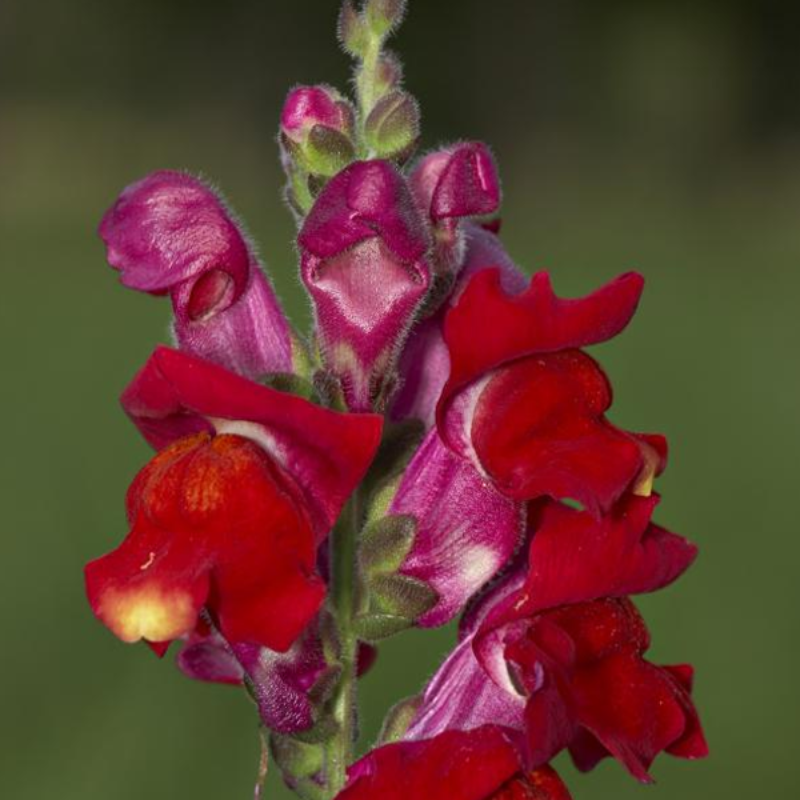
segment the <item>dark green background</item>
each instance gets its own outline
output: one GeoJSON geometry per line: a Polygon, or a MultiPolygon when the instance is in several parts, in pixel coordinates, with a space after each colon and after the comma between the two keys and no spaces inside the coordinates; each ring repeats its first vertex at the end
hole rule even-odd
{"type": "MultiPolygon", "coordinates": [[[[713,753],[707,762],[692,764],[664,758],[655,766],[656,788],[641,788],[609,762],[587,778],[567,773],[577,798],[790,798],[798,791],[798,641],[798,307],[800,299],[800,20],[789,4],[720,2],[412,2],[412,13],[397,42],[408,63],[408,85],[424,103],[426,147],[457,138],[483,138],[494,146],[505,180],[505,242],[525,269],[548,268],[562,294],[579,294],[634,266],[649,282],[639,315],[624,337],[596,351],[616,386],[614,420],[628,428],[664,431],[672,441],[672,464],[662,483],[661,522],[696,539],[703,553],[696,567],[677,586],[641,602],[654,634],[653,658],[667,662],[692,661],[698,668],[697,695],[713,753]]],[[[309,319],[296,279],[291,220],[281,204],[274,132],[283,94],[294,82],[346,82],[346,62],[332,39],[337,2],[4,1],[0,6],[0,256],[2,599],[0,794],[9,800],[157,800],[250,798],[258,754],[254,715],[245,697],[230,689],[191,683],[142,647],[125,647],[94,621],[83,597],[81,565],[115,544],[125,532],[122,495],[149,452],[118,408],[116,397],[156,343],[166,338],[168,304],[120,288],[94,233],[99,217],[125,184],[158,167],[186,168],[214,178],[248,222],[294,319],[309,319]]],[[[389,701],[416,691],[449,646],[452,632],[407,635],[388,644],[362,688],[366,739],[372,736],[389,701]]],[[[270,798],[287,797],[272,779],[270,798]]]]}

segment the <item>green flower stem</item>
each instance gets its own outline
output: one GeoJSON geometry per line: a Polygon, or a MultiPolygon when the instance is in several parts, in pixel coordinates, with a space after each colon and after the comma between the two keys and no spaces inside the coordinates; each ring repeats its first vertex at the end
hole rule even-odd
{"type": "Polygon", "coordinates": [[[358,579],[356,557],[358,531],[361,519],[360,499],[357,490],[348,502],[331,536],[332,569],[331,606],[337,626],[340,665],[342,672],[332,703],[333,715],[339,729],[327,746],[326,782],[330,798],[334,797],[345,785],[347,778],[347,767],[352,761],[357,728],[356,709],[356,681],[358,641],[355,632],[355,621],[358,579]]]}
{"type": "Polygon", "coordinates": [[[364,142],[364,130],[367,118],[377,102],[375,89],[376,85],[382,47],[382,41],[381,37],[373,35],[369,37],[369,43],[356,76],[356,90],[359,109],[359,116],[361,141],[364,142]]]}

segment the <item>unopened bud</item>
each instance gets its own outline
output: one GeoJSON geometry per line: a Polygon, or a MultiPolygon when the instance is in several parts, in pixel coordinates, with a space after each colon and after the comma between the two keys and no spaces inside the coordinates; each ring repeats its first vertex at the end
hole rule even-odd
{"type": "Polygon", "coordinates": [[[311,130],[317,126],[323,126],[349,136],[353,128],[354,113],[351,105],[333,88],[326,86],[298,86],[290,92],[285,102],[281,116],[281,129],[283,134],[297,144],[303,144],[311,130]]]}
{"type": "Polygon", "coordinates": [[[420,114],[418,105],[412,96],[402,90],[394,90],[380,99],[368,116],[365,127],[365,134],[368,146],[378,157],[406,159],[411,153],[420,135],[420,114]]]}
{"type": "Polygon", "coordinates": [[[376,96],[382,96],[394,89],[398,89],[401,85],[403,80],[403,70],[402,63],[396,54],[388,50],[384,50],[381,54],[375,71],[374,82],[374,89],[376,96]]]}
{"type": "Polygon", "coordinates": [[[385,37],[399,26],[403,19],[407,4],[406,0],[368,0],[365,9],[365,19],[372,32],[379,37],[385,37]]]}
{"type": "Polygon", "coordinates": [[[369,44],[370,32],[363,16],[357,10],[352,0],[345,0],[341,9],[338,22],[338,38],[345,51],[354,57],[362,57],[366,54],[369,44]]]}

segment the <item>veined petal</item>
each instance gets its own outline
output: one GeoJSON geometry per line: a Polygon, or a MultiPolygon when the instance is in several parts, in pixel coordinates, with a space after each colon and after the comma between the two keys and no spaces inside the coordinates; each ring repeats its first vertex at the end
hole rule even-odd
{"type": "Polygon", "coordinates": [[[427,739],[449,730],[470,731],[485,725],[498,724],[513,730],[523,731],[526,697],[507,682],[505,689],[495,683],[478,661],[473,649],[474,636],[470,635],[463,639],[448,657],[426,687],[420,706],[404,738],[408,740],[427,739]]]}
{"type": "Polygon", "coordinates": [[[307,498],[319,539],[327,534],[347,498],[366,472],[380,441],[383,420],[377,415],[342,414],[319,407],[301,398],[254,383],[213,364],[168,348],[159,347],[122,395],[123,407],[152,446],[160,448],[188,434],[204,430],[241,434],[258,441],[295,480],[307,498]]]}
{"type": "Polygon", "coordinates": [[[390,514],[406,514],[416,518],[417,526],[413,547],[400,569],[402,573],[424,581],[437,591],[440,601],[417,622],[424,627],[440,626],[454,617],[477,591],[498,572],[516,550],[521,537],[522,511],[520,506],[497,492],[489,481],[481,477],[470,463],[452,453],[443,443],[435,429],[430,431],[410,463],[389,509],[390,514]]]}

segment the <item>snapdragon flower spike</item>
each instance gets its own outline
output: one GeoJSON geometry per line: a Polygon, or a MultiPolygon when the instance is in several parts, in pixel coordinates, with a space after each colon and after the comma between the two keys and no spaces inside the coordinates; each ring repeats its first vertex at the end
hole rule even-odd
{"type": "Polygon", "coordinates": [[[430,271],[426,257],[429,246],[428,231],[417,210],[405,180],[387,161],[357,162],[338,174],[323,190],[304,223],[298,240],[302,255],[301,276],[315,306],[318,341],[327,367],[341,382],[346,403],[352,411],[369,411],[391,381],[395,360],[430,283],[430,271]]]}
{"type": "Polygon", "coordinates": [[[469,598],[491,579],[510,558],[520,542],[523,519],[521,506],[497,492],[489,481],[482,477],[470,462],[457,456],[444,445],[436,430],[432,429],[416,452],[408,466],[388,510],[389,514],[408,515],[416,520],[416,528],[413,544],[400,569],[400,573],[423,581],[437,592],[437,604],[416,621],[422,627],[439,626],[451,620],[464,606],[469,598]]]}
{"type": "Polygon", "coordinates": [[[451,373],[438,405],[437,420],[444,439],[458,451],[473,458],[503,492],[521,501],[544,496],[575,499],[597,514],[607,511],[629,487],[647,495],[654,475],[662,471],[667,447],[662,437],[633,435],[614,427],[604,416],[612,401],[610,385],[598,364],[578,348],[608,340],[626,327],[637,306],[644,282],[639,274],[626,273],[589,296],[571,301],[555,297],[547,273],[536,274],[527,292],[511,296],[503,289],[499,272],[489,270],[475,276],[445,319],[445,336],[451,359],[451,373]]]}
{"type": "Polygon", "coordinates": [[[129,492],[128,513],[132,529],[120,547],[86,567],[87,592],[95,613],[120,639],[131,642],[143,639],[161,645],[193,631],[203,606],[209,609],[228,643],[253,643],[278,651],[287,651],[316,613],[325,594],[324,581],[315,573],[317,546],[326,536],[351,491],[362,478],[377,449],[381,430],[380,417],[337,414],[301,399],[251,382],[210,363],[167,348],[159,348],[123,395],[123,405],[148,440],[161,451],[136,479],[129,492]]]}
{"type": "Polygon", "coordinates": [[[478,142],[468,142],[430,153],[420,160],[410,177],[411,187],[420,206],[428,213],[434,234],[435,249],[432,261],[438,276],[454,278],[460,270],[464,255],[463,221],[473,217],[483,217],[495,214],[499,210],[501,199],[500,183],[494,159],[486,145],[478,142]]]}
{"type": "Polygon", "coordinates": [[[471,732],[448,731],[430,739],[411,742],[403,741],[383,746],[369,753],[351,768],[348,786],[337,795],[337,800],[404,800],[409,797],[418,800],[439,800],[446,797],[450,800],[569,800],[568,792],[554,771],[549,767],[527,774],[522,772],[515,747],[508,732],[498,726],[486,726],[471,732]]]}
{"type": "Polygon", "coordinates": [[[292,372],[293,342],[290,326],[244,232],[219,196],[203,182],[185,173],[160,170],[126,188],[102,220],[99,233],[106,245],[109,264],[119,271],[124,286],[155,295],[170,294],[174,312],[174,336],[181,349],[224,366],[247,377],[260,378],[267,374],[292,372]]]}

